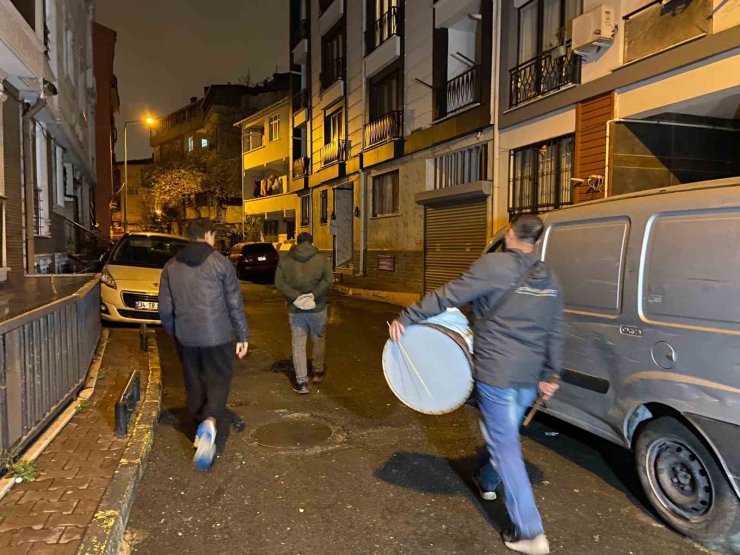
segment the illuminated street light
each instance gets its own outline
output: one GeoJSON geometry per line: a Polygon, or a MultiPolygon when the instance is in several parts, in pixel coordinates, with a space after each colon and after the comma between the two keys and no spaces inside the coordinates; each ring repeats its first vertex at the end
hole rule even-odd
{"type": "Polygon", "coordinates": [[[142,120],[133,120],[124,122],[124,182],[120,192],[123,192],[122,214],[123,218],[123,229],[124,233],[127,232],[128,226],[128,212],[127,208],[128,192],[128,171],[127,164],[128,160],[127,141],[127,131],[128,125],[143,124],[151,129],[157,122],[157,118],[151,116],[147,116],[142,120]]]}

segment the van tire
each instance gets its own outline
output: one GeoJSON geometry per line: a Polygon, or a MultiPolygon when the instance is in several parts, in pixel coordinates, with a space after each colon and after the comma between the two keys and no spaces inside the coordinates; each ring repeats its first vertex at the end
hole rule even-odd
{"type": "Polygon", "coordinates": [[[678,531],[714,549],[728,550],[732,553],[740,553],[740,502],[715,458],[702,441],[693,431],[673,417],[665,416],[649,422],[643,427],[637,438],[635,446],[635,463],[641,484],[653,508],[665,522],[678,531]]]}

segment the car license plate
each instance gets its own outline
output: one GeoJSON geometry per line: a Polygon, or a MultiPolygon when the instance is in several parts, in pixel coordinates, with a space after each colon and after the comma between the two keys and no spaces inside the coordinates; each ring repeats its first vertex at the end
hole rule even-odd
{"type": "Polygon", "coordinates": [[[135,308],[139,310],[145,310],[158,311],[158,302],[144,301],[136,301],[135,308]]]}
{"type": "Polygon", "coordinates": [[[266,261],[267,259],[267,257],[265,256],[259,256],[258,259],[258,261],[266,261]]]}

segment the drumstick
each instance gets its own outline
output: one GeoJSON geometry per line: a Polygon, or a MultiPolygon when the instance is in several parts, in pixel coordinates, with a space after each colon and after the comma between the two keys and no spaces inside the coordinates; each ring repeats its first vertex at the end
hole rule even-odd
{"type": "MultiPolygon", "coordinates": [[[[434,398],[432,394],[419,372],[413,363],[410,357],[403,346],[400,341],[397,344],[408,365],[413,369],[417,377],[430,397],[430,398],[434,398]]],[[[390,324],[388,321],[387,323],[390,329],[390,324]]]]}
{"type": "MultiPolygon", "coordinates": [[[[543,395],[539,395],[536,402],[528,414],[523,423],[523,426],[526,427],[530,424],[533,419],[535,415],[542,406],[544,402],[543,395]]],[[[560,378],[556,373],[551,379],[549,383],[554,384],[558,383],[560,378]]]]}

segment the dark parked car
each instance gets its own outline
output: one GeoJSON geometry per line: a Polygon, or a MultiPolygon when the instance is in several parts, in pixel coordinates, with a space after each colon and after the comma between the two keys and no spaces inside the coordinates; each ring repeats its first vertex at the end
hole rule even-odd
{"type": "Polygon", "coordinates": [[[236,270],[237,275],[240,279],[244,280],[254,277],[274,276],[279,260],[279,256],[277,251],[271,243],[240,243],[233,246],[229,257],[236,270]]]}

